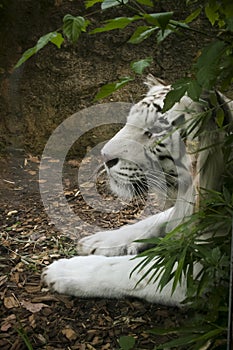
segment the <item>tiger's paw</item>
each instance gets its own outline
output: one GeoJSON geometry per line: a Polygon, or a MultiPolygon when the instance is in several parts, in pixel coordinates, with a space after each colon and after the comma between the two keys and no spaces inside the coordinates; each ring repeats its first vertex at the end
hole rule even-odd
{"type": "Polygon", "coordinates": [[[93,254],[97,255],[112,256],[133,255],[137,254],[140,250],[141,244],[133,242],[133,237],[125,232],[124,233],[117,230],[114,231],[102,232],[97,233],[92,236],[85,237],[80,240],[78,244],[77,250],[79,255],[89,255],[93,254]]]}
{"type": "Polygon", "coordinates": [[[95,277],[96,273],[94,273],[95,269],[100,269],[102,260],[95,256],[90,257],[75,257],[68,259],[60,259],[54,262],[44,269],[42,273],[41,279],[43,284],[49,287],[52,292],[56,292],[62,294],[84,297],[89,295],[95,283],[95,277]]]}

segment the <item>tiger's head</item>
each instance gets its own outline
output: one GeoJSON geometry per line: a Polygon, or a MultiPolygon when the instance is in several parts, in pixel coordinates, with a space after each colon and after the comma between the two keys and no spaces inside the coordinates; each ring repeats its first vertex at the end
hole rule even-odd
{"type": "Polygon", "coordinates": [[[171,88],[153,77],[149,77],[147,83],[149,90],[146,97],[132,107],[128,116],[126,124],[102,149],[102,153],[112,192],[118,196],[125,199],[131,199],[136,195],[142,196],[152,186],[153,192],[162,193],[177,190],[181,178],[185,182],[186,173],[190,174],[190,165],[185,157],[185,146],[177,129],[177,122],[184,122],[186,117],[188,107],[193,103],[188,97],[183,97],[182,102],[176,104],[172,109],[165,113],[162,112],[165,97],[171,88]]]}

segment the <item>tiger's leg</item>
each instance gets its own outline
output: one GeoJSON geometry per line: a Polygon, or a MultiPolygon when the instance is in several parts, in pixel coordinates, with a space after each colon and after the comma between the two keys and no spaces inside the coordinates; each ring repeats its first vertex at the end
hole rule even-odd
{"type": "Polygon", "coordinates": [[[143,279],[140,283],[137,283],[145,272],[150,266],[148,266],[143,270],[137,271],[130,275],[135,266],[140,262],[139,258],[131,260],[135,256],[108,257],[92,255],[88,256],[75,257],[68,259],[61,259],[54,262],[45,269],[42,275],[42,279],[45,284],[49,286],[51,290],[60,293],[81,297],[92,297],[119,298],[131,296],[140,298],[151,302],[169,305],[174,305],[179,306],[181,302],[185,297],[185,282],[177,287],[174,293],[171,293],[173,281],[170,281],[163,289],[160,293],[157,283],[148,283],[148,278],[143,279]]]}
{"type": "Polygon", "coordinates": [[[163,212],[157,214],[148,218],[131,225],[127,225],[120,228],[116,230],[99,232],[91,236],[86,237],[80,240],[78,247],[78,255],[89,255],[91,254],[109,256],[115,256],[136,254],[140,251],[145,248],[143,243],[134,242],[135,240],[161,236],[164,235],[166,223],[171,219],[174,208],[170,208],[163,212]]]}

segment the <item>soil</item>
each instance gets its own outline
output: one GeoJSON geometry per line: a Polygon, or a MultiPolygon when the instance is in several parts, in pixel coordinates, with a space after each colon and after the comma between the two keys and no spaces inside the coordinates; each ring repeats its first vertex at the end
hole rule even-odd
{"type": "MultiPolygon", "coordinates": [[[[203,44],[203,38],[190,33],[178,36],[173,35],[159,46],[155,47],[155,36],[137,46],[126,43],[134,29],[131,25],[127,31],[90,36],[84,33],[75,47],[66,42],[60,50],[50,44],[16,71],[12,68],[25,50],[35,45],[39,37],[60,27],[64,14],[87,15],[93,22],[93,27],[106,18],[104,13],[99,14],[85,9],[83,1],[36,1],[31,0],[15,1],[2,0],[0,10],[1,21],[0,26],[0,107],[1,111],[0,128],[0,220],[1,228],[0,265],[1,269],[0,282],[0,309],[1,319],[0,348],[5,350],[42,349],[50,350],[63,349],[93,350],[98,349],[119,349],[118,339],[123,335],[132,335],[136,340],[136,349],[151,349],[167,338],[150,336],[146,331],[154,327],[175,327],[186,317],[184,312],[176,309],[154,305],[134,299],[116,300],[90,299],[86,300],[51,293],[40,284],[41,270],[56,258],[74,256],[77,237],[64,235],[56,228],[47,215],[40,196],[38,170],[41,154],[50,135],[60,123],[74,113],[92,105],[94,97],[100,87],[123,76],[131,75],[130,62],[149,56],[153,57],[153,65],[149,68],[151,73],[170,82],[186,74],[197,51],[203,44]]],[[[78,193],[75,178],[79,161],[90,147],[92,138],[89,133],[82,145],[67,161],[64,178],[64,192],[69,203],[85,221],[94,223],[105,229],[113,228],[138,219],[142,206],[131,203],[120,213],[106,215],[93,211],[78,193]]],[[[109,102],[125,101],[131,103],[140,99],[146,90],[143,84],[148,69],[142,77],[137,77],[133,82],[104,101],[109,102]]],[[[177,10],[173,1],[168,1],[165,10],[177,10]]],[[[108,127],[95,142],[106,136],[111,138],[108,127]]],[[[80,235],[90,234],[87,226],[78,231],[80,235]]],[[[179,17],[183,17],[182,2],[178,10],[179,17]]],[[[164,11],[159,2],[155,11],[164,11]]],[[[121,10],[116,14],[113,10],[112,16],[122,15],[121,10]]],[[[104,192],[111,201],[111,196],[105,188],[104,192]]],[[[104,178],[100,184],[100,192],[105,183],[104,178]]],[[[197,27],[202,27],[203,23],[196,23],[197,27]]]]}
{"type": "MultiPolygon", "coordinates": [[[[135,299],[114,300],[98,299],[83,299],[63,295],[53,294],[41,284],[40,277],[42,269],[56,259],[75,255],[76,243],[73,239],[61,233],[51,222],[45,211],[39,192],[39,179],[38,175],[39,159],[35,157],[18,152],[1,159],[0,164],[0,189],[2,194],[0,199],[1,221],[1,248],[0,263],[1,267],[0,286],[0,307],[1,319],[0,348],[5,350],[42,349],[50,350],[61,349],[83,350],[92,349],[120,349],[118,341],[121,336],[131,336],[135,338],[136,342],[134,349],[151,349],[168,338],[164,336],[155,337],[148,334],[148,330],[155,327],[177,327],[186,317],[185,312],[174,308],[168,308],[158,305],[154,305],[135,299]]],[[[96,222],[105,229],[122,225],[137,220],[140,214],[142,207],[129,204],[123,211],[107,216],[96,213],[86,204],[81,195],[77,194],[77,188],[70,180],[77,171],[78,164],[77,160],[69,160],[66,165],[66,171],[64,175],[64,192],[68,201],[77,214],[81,213],[86,216],[83,220],[96,222]]],[[[104,178],[99,184],[104,194],[110,198],[111,194],[105,188],[106,184],[104,178]]],[[[82,227],[78,232],[91,234],[82,227]]]]}

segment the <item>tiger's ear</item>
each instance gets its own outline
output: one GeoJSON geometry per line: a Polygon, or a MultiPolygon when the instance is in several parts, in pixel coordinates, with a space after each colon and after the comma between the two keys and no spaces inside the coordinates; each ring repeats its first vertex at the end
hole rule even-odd
{"type": "Polygon", "coordinates": [[[152,74],[150,74],[147,76],[147,80],[146,78],[145,84],[150,88],[155,87],[153,86],[158,86],[160,85],[165,86],[167,85],[163,80],[159,78],[155,78],[152,74]]]}

